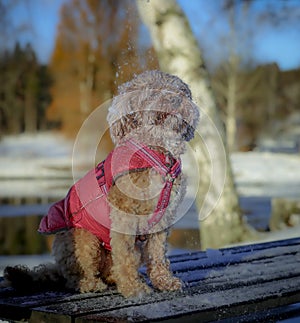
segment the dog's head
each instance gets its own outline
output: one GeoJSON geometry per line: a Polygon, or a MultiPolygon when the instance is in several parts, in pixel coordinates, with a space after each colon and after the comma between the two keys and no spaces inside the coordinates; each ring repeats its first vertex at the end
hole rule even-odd
{"type": "Polygon", "coordinates": [[[120,142],[123,138],[127,138],[133,134],[141,133],[143,138],[150,138],[161,137],[183,141],[188,141],[192,139],[194,135],[194,130],[199,118],[199,112],[197,107],[192,101],[192,97],[189,87],[179,77],[158,71],[147,71],[137,76],[132,80],[122,85],[118,89],[118,95],[114,98],[110,107],[107,119],[110,126],[110,132],[112,140],[116,144],[120,142]]]}

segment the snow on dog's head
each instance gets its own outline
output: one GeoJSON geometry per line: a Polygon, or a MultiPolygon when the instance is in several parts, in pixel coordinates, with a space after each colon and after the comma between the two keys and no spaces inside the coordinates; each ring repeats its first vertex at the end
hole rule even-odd
{"type": "Polygon", "coordinates": [[[152,139],[164,136],[168,141],[172,140],[177,142],[184,141],[188,141],[193,138],[195,128],[199,118],[199,110],[193,101],[189,87],[181,79],[176,76],[158,71],[147,71],[137,76],[130,81],[122,85],[118,89],[118,95],[114,97],[108,113],[107,119],[110,127],[111,138],[115,144],[119,143],[123,138],[134,137],[152,138],[152,139]]]}

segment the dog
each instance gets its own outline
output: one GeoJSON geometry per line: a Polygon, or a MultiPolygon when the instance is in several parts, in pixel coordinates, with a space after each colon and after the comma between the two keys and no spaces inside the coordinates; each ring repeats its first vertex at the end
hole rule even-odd
{"type": "Polygon", "coordinates": [[[105,160],[71,187],[66,198],[51,206],[47,215],[42,219],[39,229],[41,233],[55,233],[52,251],[55,260],[55,264],[41,265],[31,270],[25,267],[6,267],[4,276],[6,284],[18,288],[28,289],[61,286],[83,293],[104,291],[108,285],[114,284],[124,297],[138,297],[152,290],[140,276],[138,269],[144,263],[153,288],[162,291],[174,291],[182,288],[182,281],[173,275],[170,269],[170,263],[166,256],[167,237],[169,229],[175,220],[177,209],[186,192],[186,178],[182,173],[180,156],[184,153],[188,141],[192,139],[199,117],[199,110],[193,102],[189,87],[178,77],[156,70],[144,72],[118,88],[118,93],[113,99],[107,115],[111,138],[116,147],[105,160]]]}

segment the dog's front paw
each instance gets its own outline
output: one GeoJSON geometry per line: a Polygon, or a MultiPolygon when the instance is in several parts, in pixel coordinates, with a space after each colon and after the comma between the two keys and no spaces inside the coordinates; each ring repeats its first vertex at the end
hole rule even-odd
{"type": "Polygon", "coordinates": [[[105,290],[107,287],[107,285],[100,280],[102,279],[90,279],[86,278],[88,279],[83,279],[80,281],[79,288],[80,293],[95,292],[99,292],[105,290]]]}
{"type": "Polygon", "coordinates": [[[178,278],[172,276],[166,275],[164,276],[163,275],[156,277],[152,282],[154,287],[162,291],[171,291],[180,290],[182,287],[182,281],[178,278]]]}
{"type": "Polygon", "coordinates": [[[124,284],[118,285],[118,290],[123,296],[127,298],[132,297],[141,297],[146,294],[148,294],[151,292],[151,288],[147,285],[144,283],[138,283],[132,284],[128,282],[128,284],[124,284]]]}

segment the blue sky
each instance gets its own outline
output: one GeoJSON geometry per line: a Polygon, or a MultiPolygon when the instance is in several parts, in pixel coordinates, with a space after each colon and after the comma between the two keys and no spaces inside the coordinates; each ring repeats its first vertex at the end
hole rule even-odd
{"type": "MultiPolygon", "coordinates": [[[[263,23],[258,23],[254,19],[254,14],[270,5],[270,0],[259,0],[250,13],[248,23],[250,27],[253,27],[251,37],[248,37],[247,31],[242,32],[243,28],[239,24],[239,44],[246,42],[242,53],[251,56],[255,63],[270,63],[275,62],[284,70],[300,67],[300,0],[273,0],[272,7],[276,12],[276,3],[279,4],[284,1],[293,7],[294,12],[299,12],[298,23],[293,23],[289,21],[285,21],[280,25],[270,25],[263,23]]],[[[192,28],[204,52],[204,56],[209,60],[212,58],[211,66],[224,58],[229,50],[226,44],[226,36],[224,31],[228,31],[228,17],[224,14],[219,14],[215,9],[225,0],[178,0],[188,17],[192,28]]],[[[15,10],[11,18],[16,23],[22,22],[26,25],[31,26],[27,32],[22,34],[22,43],[30,41],[35,49],[39,57],[42,62],[47,62],[53,49],[59,18],[60,5],[66,0],[32,0],[27,2],[23,0],[15,10]]]]}

